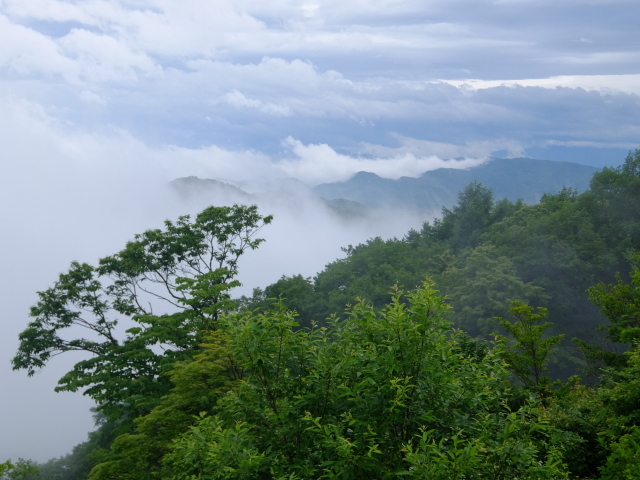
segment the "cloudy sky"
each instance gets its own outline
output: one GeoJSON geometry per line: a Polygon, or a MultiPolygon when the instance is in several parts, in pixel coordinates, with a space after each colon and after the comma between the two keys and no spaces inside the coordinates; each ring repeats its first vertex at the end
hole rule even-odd
{"type": "MultiPolygon", "coordinates": [[[[621,164],[627,151],[640,146],[640,37],[637,32],[640,4],[635,0],[297,0],[0,0],[0,221],[4,228],[0,241],[0,299],[3,304],[0,361],[0,459],[21,456],[42,460],[68,452],[90,429],[89,401],[78,394],[49,394],[68,364],[58,363],[32,380],[10,370],[8,363],[37,290],[45,289],[72,260],[91,261],[115,251],[134,234],[180,212],[174,204],[168,205],[161,186],[173,178],[190,175],[243,182],[294,176],[311,185],[345,179],[362,169],[393,178],[447,165],[447,159],[466,158],[459,168],[489,156],[525,156],[602,166],[621,164]]],[[[285,265],[271,276],[301,272],[301,265],[285,265]]],[[[353,241],[349,236],[337,236],[336,242],[353,241]]]]}

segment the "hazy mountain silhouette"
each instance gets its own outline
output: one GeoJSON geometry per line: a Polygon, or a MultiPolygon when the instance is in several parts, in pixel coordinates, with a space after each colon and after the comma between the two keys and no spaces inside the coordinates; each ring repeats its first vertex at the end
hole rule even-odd
{"type": "Polygon", "coordinates": [[[588,189],[590,180],[598,168],[573,163],[531,159],[527,158],[501,159],[494,158],[484,164],[467,169],[442,168],[426,172],[419,177],[402,177],[396,180],[386,179],[369,172],[359,172],[345,182],[326,183],[316,186],[313,190],[321,197],[327,199],[344,199],[353,201],[369,207],[399,207],[422,210],[431,210],[455,204],[459,192],[472,181],[477,180],[494,192],[495,199],[507,198],[513,201],[520,199],[529,204],[537,203],[544,193],[558,193],[564,187],[574,188],[579,192],[588,189]]]}
{"type": "Polygon", "coordinates": [[[215,204],[231,199],[235,202],[252,203],[262,200],[268,200],[291,204],[302,198],[315,198],[340,216],[364,216],[370,209],[385,208],[398,208],[423,211],[439,210],[443,206],[449,207],[455,204],[459,192],[472,181],[476,180],[492,190],[496,200],[507,198],[513,201],[520,199],[529,204],[537,203],[544,193],[558,193],[564,187],[574,188],[579,192],[588,189],[590,180],[598,168],[573,163],[531,159],[527,158],[503,159],[494,158],[481,165],[466,169],[442,168],[426,172],[418,177],[402,177],[396,180],[386,179],[369,172],[359,172],[347,181],[321,184],[313,188],[296,179],[292,178],[269,182],[260,193],[248,193],[238,186],[223,181],[193,177],[178,178],[171,183],[179,195],[188,198],[198,197],[204,202],[215,204]]]}

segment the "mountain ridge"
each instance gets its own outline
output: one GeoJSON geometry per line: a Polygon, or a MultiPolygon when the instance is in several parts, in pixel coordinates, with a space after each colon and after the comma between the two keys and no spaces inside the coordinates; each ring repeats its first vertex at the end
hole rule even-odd
{"type": "Polygon", "coordinates": [[[458,192],[475,179],[492,190],[497,200],[504,198],[514,201],[520,199],[529,204],[537,203],[544,193],[557,193],[565,187],[573,188],[580,192],[587,190],[591,179],[598,168],[569,162],[561,162],[524,158],[505,159],[493,158],[483,164],[465,169],[441,168],[425,172],[418,177],[401,177],[396,180],[384,178],[370,172],[357,172],[348,181],[320,184],[313,189],[321,197],[329,200],[341,198],[357,202],[369,207],[401,207],[422,210],[430,210],[453,205],[457,199],[458,192]]]}
{"type": "Polygon", "coordinates": [[[304,198],[315,198],[328,208],[343,216],[363,216],[370,210],[394,208],[424,212],[430,212],[454,205],[457,201],[458,193],[473,181],[477,181],[493,191],[495,200],[506,198],[513,202],[521,199],[528,204],[536,204],[545,193],[556,194],[566,187],[573,188],[580,193],[588,189],[591,178],[600,169],[582,164],[525,158],[504,159],[492,158],[482,164],[464,169],[443,168],[427,171],[416,177],[405,176],[395,179],[384,178],[374,173],[365,171],[357,172],[347,181],[320,184],[313,188],[294,178],[283,179],[267,182],[263,191],[255,193],[249,193],[236,184],[222,180],[206,179],[195,177],[184,177],[172,181],[171,185],[183,198],[196,197],[216,203],[228,198],[250,203],[267,199],[288,203],[304,198]]]}

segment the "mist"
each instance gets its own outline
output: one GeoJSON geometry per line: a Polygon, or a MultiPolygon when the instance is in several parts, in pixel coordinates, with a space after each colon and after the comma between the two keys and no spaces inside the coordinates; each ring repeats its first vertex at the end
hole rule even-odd
{"type": "Polygon", "coordinates": [[[262,215],[274,214],[274,221],[258,234],[267,241],[257,250],[246,253],[241,260],[239,278],[243,286],[234,290],[232,296],[250,295],[254,287],[264,287],[285,275],[313,276],[328,263],[344,255],[340,248],[377,236],[401,236],[434,216],[434,212],[371,211],[366,215],[347,217],[337,214],[302,184],[285,180],[293,167],[310,184],[340,179],[361,169],[378,167],[378,174],[396,164],[396,175],[445,164],[438,158],[396,162],[391,158],[362,163],[352,158],[331,175],[313,176],[316,162],[339,163],[341,157],[325,145],[310,158],[274,164],[266,155],[251,151],[231,152],[213,147],[191,150],[171,146],[151,148],[117,128],[94,134],[79,133],[79,128],[57,121],[29,102],[7,100],[0,118],[2,159],[0,166],[0,220],[4,230],[0,238],[2,325],[0,416],[3,434],[0,438],[0,460],[22,457],[42,462],[68,453],[94,428],[91,413],[92,401],[80,393],[54,393],[55,382],[83,356],[73,351],[52,360],[43,371],[28,379],[24,371],[11,372],[10,361],[18,345],[18,335],[27,326],[29,307],[37,301],[37,292],[49,287],[73,260],[95,264],[99,258],[118,252],[136,234],[150,228],[161,228],[164,220],[197,213],[210,204],[257,203],[262,215]],[[192,175],[221,179],[242,187],[248,193],[228,195],[205,190],[182,196],[170,183],[173,179],[192,175]]]}

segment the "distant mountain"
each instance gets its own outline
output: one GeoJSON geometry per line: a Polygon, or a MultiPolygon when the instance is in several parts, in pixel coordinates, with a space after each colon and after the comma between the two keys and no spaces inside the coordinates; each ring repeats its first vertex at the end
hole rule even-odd
{"type": "Polygon", "coordinates": [[[229,183],[222,181],[211,179],[201,179],[195,176],[183,177],[173,180],[170,184],[177,193],[182,197],[186,199],[203,196],[230,197],[241,200],[244,199],[249,200],[250,194],[239,188],[229,183]]]}
{"type": "Polygon", "coordinates": [[[175,179],[169,184],[182,199],[204,205],[212,204],[219,205],[233,203],[265,203],[275,205],[279,204],[294,208],[304,209],[309,201],[322,205],[327,209],[345,219],[366,216],[369,212],[369,208],[357,202],[343,198],[331,199],[322,198],[310,187],[297,179],[291,178],[273,181],[265,185],[265,189],[259,193],[249,193],[239,187],[221,180],[203,179],[193,176],[175,179]]]}
{"type": "Polygon", "coordinates": [[[223,181],[193,177],[180,178],[173,181],[172,185],[179,195],[186,199],[198,200],[203,203],[221,204],[229,201],[243,203],[267,202],[302,206],[308,200],[320,201],[327,208],[343,217],[366,216],[372,208],[399,208],[429,212],[454,205],[457,201],[458,193],[475,179],[493,190],[496,201],[505,198],[515,201],[521,198],[528,204],[537,203],[544,193],[558,193],[564,186],[574,188],[580,192],[588,189],[590,181],[597,168],[578,164],[525,158],[505,159],[494,158],[481,165],[466,169],[443,168],[423,173],[420,177],[402,177],[397,180],[386,179],[369,172],[359,172],[347,181],[321,184],[313,188],[294,178],[277,180],[265,185],[260,193],[248,193],[240,187],[223,181]]]}
{"type": "Polygon", "coordinates": [[[494,158],[483,164],[467,169],[443,168],[426,172],[417,178],[403,177],[397,180],[386,179],[369,172],[359,172],[346,182],[327,183],[316,186],[313,190],[321,197],[328,200],[343,199],[357,202],[368,207],[400,207],[426,211],[452,206],[456,203],[458,194],[469,183],[476,180],[492,190],[496,201],[505,198],[515,201],[521,198],[525,203],[532,204],[537,203],[544,193],[558,193],[564,186],[573,188],[581,192],[588,189],[590,181],[597,168],[578,164],[525,158],[505,159],[494,158]]]}

